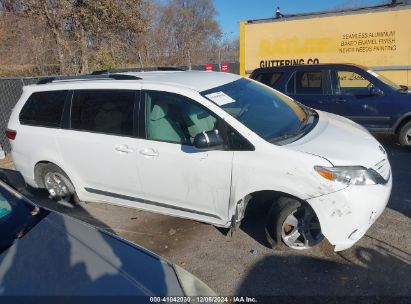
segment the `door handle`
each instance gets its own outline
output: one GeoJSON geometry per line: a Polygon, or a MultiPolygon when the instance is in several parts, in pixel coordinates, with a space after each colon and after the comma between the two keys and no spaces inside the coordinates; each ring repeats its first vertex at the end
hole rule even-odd
{"type": "Polygon", "coordinates": [[[134,152],[132,151],[134,150],[130,148],[126,145],[118,145],[114,147],[115,151],[119,152],[120,153],[126,154],[134,152]]]}
{"type": "Polygon", "coordinates": [[[346,101],[346,99],[342,98],[338,98],[334,99],[335,102],[340,103],[345,103],[346,101]]]}
{"type": "Polygon", "coordinates": [[[139,151],[140,154],[146,157],[157,157],[159,155],[158,151],[155,150],[151,148],[146,148],[144,149],[139,151]]]}

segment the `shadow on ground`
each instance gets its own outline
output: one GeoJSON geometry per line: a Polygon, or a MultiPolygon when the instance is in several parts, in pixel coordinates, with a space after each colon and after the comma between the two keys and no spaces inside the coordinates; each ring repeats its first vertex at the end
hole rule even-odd
{"type": "Polygon", "coordinates": [[[26,185],[24,180],[20,173],[17,171],[4,168],[0,170],[0,178],[18,191],[32,201],[42,207],[48,208],[53,211],[68,215],[78,219],[83,220],[92,225],[99,228],[114,234],[116,233],[113,230],[103,222],[97,219],[90,214],[90,213],[81,205],[85,203],[77,204],[66,204],[59,203],[49,198],[48,192],[43,189],[36,189],[26,185]]]}
{"type": "Polygon", "coordinates": [[[391,136],[378,136],[377,138],[387,151],[387,152],[392,169],[393,181],[393,187],[391,197],[387,207],[397,211],[410,218],[411,218],[411,189],[410,185],[411,179],[411,149],[399,146],[396,142],[396,138],[391,136]]]}
{"type": "Polygon", "coordinates": [[[237,294],[251,296],[275,295],[280,296],[377,296],[411,296],[411,282],[409,278],[411,270],[411,255],[388,245],[382,243],[375,248],[357,247],[339,254],[338,262],[316,257],[301,255],[291,252],[286,256],[280,256],[274,255],[262,258],[250,269],[237,290],[237,294]],[[394,280],[387,279],[393,277],[397,278],[394,280]]]}

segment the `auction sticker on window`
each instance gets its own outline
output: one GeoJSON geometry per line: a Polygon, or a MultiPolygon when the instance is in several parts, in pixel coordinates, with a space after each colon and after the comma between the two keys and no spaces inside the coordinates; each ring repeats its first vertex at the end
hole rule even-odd
{"type": "Polygon", "coordinates": [[[218,105],[221,106],[231,103],[235,103],[235,100],[223,92],[219,91],[221,92],[217,92],[206,95],[205,96],[218,105]]]}

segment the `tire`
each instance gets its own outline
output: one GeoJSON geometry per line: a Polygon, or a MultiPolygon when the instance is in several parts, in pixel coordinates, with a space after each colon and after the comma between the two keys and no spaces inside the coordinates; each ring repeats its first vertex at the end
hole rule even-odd
{"type": "Polygon", "coordinates": [[[80,201],[76,193],[74,186],[67,175],[62,169],[57,166],[53,164],[49,163],[42,168],[41,179],[45,188],[49,193],[51,198],[57,201],[64,202],[79,203],[80,201]]]}
{"type": "Polygon", "coordinates": [[[265,228],[266,237],[273,249],[296,249],[300,250],[309,249],[319,244],[324,238],[321,232],[319,220],[310,206],[299,201],[293,198],[283,197],[273,204],[266,219],[265,228]]]}
{"type": "Polygon", "coordinates": [[[410,121],[404,125],[404,127],[403,125],[399,131],[399,142],[401,146],[407,147],[411,147],[411,121],[410,121]]]}

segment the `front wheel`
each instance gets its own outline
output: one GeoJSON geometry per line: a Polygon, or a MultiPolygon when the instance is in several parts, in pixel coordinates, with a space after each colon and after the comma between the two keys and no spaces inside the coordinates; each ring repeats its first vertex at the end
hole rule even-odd
{"type": "Polygon", "coordinates": [[[72,183],[64,171],[57,166],[53,164],[47,164],[44,168],[42,173],[42,177],[43,183],[46,189],[49,193],[51,197],[55,200],[63,202],[74,202],[78,204],[79,200],[76,194],[75,189],[72,183]]]}
{"type": "Polygon", "coordinates": [[[308,204],[304,204],[297,200],[292,198],[283,197],[273,204],[267,217],[265,229],[267,240],[273,248],[279,249],[284,248],[298,249],[300,250],[309,249],[319,244],[324,239],[318,218],[313,210],[308,204]]]}
{"type": "Polygon", "coordinates": [[[410,147],[411,147],[411,121],[402,126],[399,132],[399,142],[401,146],[410,147]]]}

